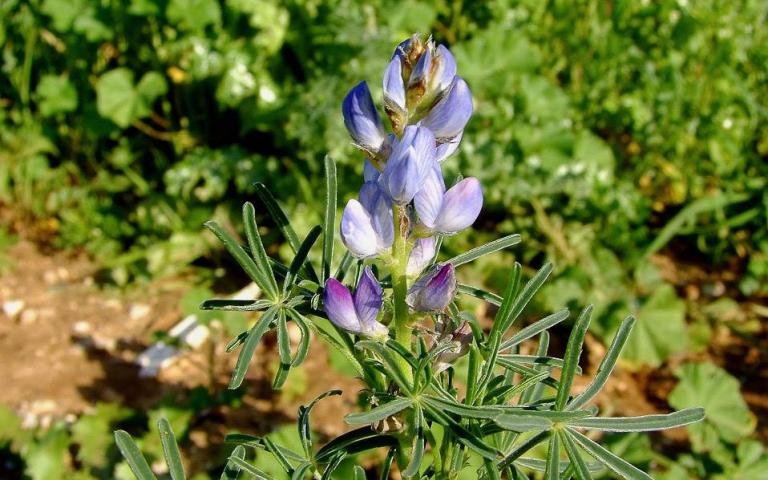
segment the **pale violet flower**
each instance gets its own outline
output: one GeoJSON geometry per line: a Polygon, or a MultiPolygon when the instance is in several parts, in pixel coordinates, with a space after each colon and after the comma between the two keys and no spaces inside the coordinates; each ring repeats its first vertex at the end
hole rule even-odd
{"type": "Polygon", "coordinates": [[[427,176],[421,189],[414,198],[414,203],[420,222],[430,231],[448,235],[456,233],[472,225],[477,218],[481,210],[483,202],[483,196],[479,181],[474,176],[462,180],[446,192],[443,177],[439,167],[435,165],[427,176]]]}

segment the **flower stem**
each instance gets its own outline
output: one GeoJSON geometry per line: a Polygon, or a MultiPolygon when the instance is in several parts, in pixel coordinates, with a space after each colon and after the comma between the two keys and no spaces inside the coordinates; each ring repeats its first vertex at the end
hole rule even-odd
{"type": "Polygon", "coordinates": [[[404,206],[394,205],[394,227],[395,233],[393,247],[392,282],[393,292],[395,337],[397,342],[410,351],[411,331],[409,323],[408,307],[405,300],[407,289],[406,269],[408,257],[407,246],[407,235],[408,219],[406,210],[404,206]]]}

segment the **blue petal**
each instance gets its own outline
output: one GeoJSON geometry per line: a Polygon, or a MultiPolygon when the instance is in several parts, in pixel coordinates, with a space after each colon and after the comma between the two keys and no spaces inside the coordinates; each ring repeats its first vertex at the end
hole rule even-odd
{"type": "Polygon", "coordinates": [[[445,192],[445,187],[442,174],[439,166],[436,162],[434,166],[426,176],[423,184],[421,188],[414,198],[414,205],[419,217],[420,222],[429,228],[433,228],[441,209],[445,192]]]}
{"type": "Polygon", "coordinates": [[[400,113],[404,113],[406,108],[405,90],[402,75],[402,65],[400,56],[395,56],[389,64],[385,72],[383,82],[384,102],[390,108],[396,109],[400,113]]]}
{"type": "Polygon", "coordinates": [[[390,248],[394,239],[394,230],[393,215],[391,201],[387,195],[376,182],[365,182],[360,191],[359,200],[361,204],[368,214],[371,225],[376,235],[377,247],[377,252],[380,253],[390,248]]]}
{"type": "Polygon", "coordinates": [[[356,333],[361,333],[362,327],[358,319],[352,296],[349,290],[335,278],[330,278],[326,283],[323,295],[323,303],[324,309],[330,321],[340,328],[356,333]]]}
{"type": "Polygon", "coordinates": [[[442,163],[445,159],[453,154],[458,148],[462,138],[463,132],[457,136],[443,141],[443,143],[438,143],[436,150],[436,162],[442,163]]]}
{"type": "Polygon", "coordinates": [[[406,296],[406,301],[410,307],[417,311],[430,312],[436,312],[443,311],[453,299],[455,295],[457,286],[456,280],[454,272],[454,267],[450,264],[444,264],[434,266],[417,280],[409,290],[406,296]]]}
{"type": "Polygon", "coordinates": [[[370,93],[367,83],[362,82],[352,88],[345,98],[342,105],[342,111],[345,125],[356,145],[371,153],[375,153],[379,151],[388,139],[370,93]]]}
{"type": "Polygon", "coordinates": [[[374,256],[379,253],[379,239],[372,225],[370,216],[361,203],[356,200],[352,199],[347,204],[342,215],[340,230],[341,237],[344,244],[353,256],[360,258],[366,258],[374,256]]]}
{"type": "Polygon", "coordinates": [[[477,218],[482,208],[483,202],[483,196],[480,183],[474,176],[463,180],[454,186],[446,192],[443,198],[442,207],[433,227],[435,231],[445,234],[452,234],[462,230],[472,225],[477,218]]]}
{"type": "Polygon", "coordinates": [[[400,204],[406,204],[411,201],[419,190],[426,175],[434,163],[435,153],[435,138],[431,131],[423,127],[411,125],[405,128],[403,136],[394,147],[380,180],[381,185],[393,200],[400,204]]]}
{"type": "Polygon", "coordinates": [[[448,139],[453,138],[461,134],[473,112],[473,105],[471,92],[463,78],[456,76],[449,90],[443,98],[433,107],[428,115],[422,120],[421,124],[433,131],[435,136],[441,143],[448,139]]]}
{"type": "Polygon", "coordinates": [[[454,57],[444,45],[440,45],[437,47],[434,61],[437,65],[437,67],[430,82],[430,87],[436,90],[441,91],[449,88],[455,77],[457,72],[457,66],[454,57]]]}

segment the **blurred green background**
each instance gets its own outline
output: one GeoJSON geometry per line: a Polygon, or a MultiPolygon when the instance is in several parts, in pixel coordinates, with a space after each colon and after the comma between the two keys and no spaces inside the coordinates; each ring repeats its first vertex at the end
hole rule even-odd
{"type": "MultiPolygon", "coordinates": [[[[264,181],[303,228],[319,222],[323,155],[332,155],[339,167],[342,202],[357,192],[362,156],[352,148],[340,115],[341,98],[354,83],[367,79],[377,100],[381,97],[380,78],[394,45],[414,32],[431,33],[450,48],[473,92],[476,110],[457,155],[447,162],[448,172],[480,177],[487,201],[475,232],[451,239],[445,246],[451,252],[510,232],[524,235],[515,258],[528,268],[553,259],[558,273],[539,300],[539,311],[595,303],[594,339],[606,343],[628,311],[640,318],[623,360],[631,379],[660,375],[670,380],[668,405],[677,408],[703,404],[713,410],[705,423],[689,429],[690,442],[670,448],[658,437],[633,437],[610,445],[664,479],[705,478],[766,479],[766,394],[747,404],[744,389],[766,379],[766,303],[768,283],[768,6],[764,0],[726,1],[704,0],[461,1],[233,0],[1,0],[0,5],[0,198],[4,240],[20,234],[51,249],[86,249],[100,268],[99,284],[108,289],[139,289],[159,278],[182,275],[188,285],[220,285],[221,265],[235,271],[212,238],[202,233],[202,222],[215,217],[238,228],[236,211],[254,196],[253,182],[264,181]],[[747,371],[745,356],[757,348],[756,366],[747,371]],[[723,336],[736,354],[723,355],[723,336]]],[[[127,478],[114,453],[98,455],[88,437],[107,444],[112,427],[132,414],[112,404],[50,431],[23,431],[10,410],[0,412],[0,448],[22,478],[127,478]]],[[[494,288],[511,264],[494,258],[465,273],[472,283],[494,288]]],[[[184,426],[210,397],[177,419],[184,426]]]]}

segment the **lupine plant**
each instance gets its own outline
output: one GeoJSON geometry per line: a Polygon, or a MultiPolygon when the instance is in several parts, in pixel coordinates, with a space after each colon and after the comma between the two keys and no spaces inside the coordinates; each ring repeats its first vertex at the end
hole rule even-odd
{"type": "MultiPolygon", "coordinates": [[[[386,449],[378,475],[385,480],[395,468],[402,478],[455,479],[472,456],[482,459],[476,477],[487,479],[523,479],[538,471],[547,479],[589,479],[605,470],[625,479],[646,479],[650,476],[600,445],[589,432],[640,432],[673,428],[702,420],[705,412],[697,407],[668,414],[613,418],[601,417],[592,402],[606,383],[634,324],[632,316],[623,321],[589,385],[577,393],[572,389],[592,311],[589,306],[577,315],[562,359],[548,355],[549,329],[570,317],[568,310],[560,310],[520,329],[520,315],[553,270],[549,263],[524,283],[520,264],[513,264],[507,285],[497,294],[457,281],[457,271],[462,265],[521,242],[519,235],[511,235],[447,259],[440,259],[441,239],[471,227],[480,213],[484,197],[477,178],[458,179],[448,188],[441,167],[457,149],[473,110],[472,95],[448,49],[416,34],[398,45],[383,75],[384,108],[393,132],[387,132],[365,81],[352,88],[342,103],[343,120],[355,145],[364,153],[363,182],[357,199],[348,200],[340,220],[339,236],[346,249],[340,262],[333,266],[337,201],[335,163],[326,157],[327,190],[324,225],[314,227],[301,241],[282,209],[264,185],[256,186],[263,207],[273,218],[296,256],[289,266],[267,256],[257,228],[254,205],[244,204],[245,246],[213,222],[206,223],[264,294],[259,300],[209,300],[201,308],[261,312],[255,324],[232,340],[226,351],[241,348],[229,388],[240,387],[258,343],[267,332],[275,329],[280,362],[272,387],[280,389],[292,368],[304,362],[312,335],[321,338],[347,358],[365,386],[366,409],[344,417],[355,428],[316,449],[308,420],[313,406],[325,397],[342,393],[332,389],[298,411],[298,431],[304,449],[295,452],[266,438],[234,433],[227,439],[235,445],[221,479],[232,479],[243,473],[263,480],[270,477],[246,460],[249,448],[272,454],[291,479],[330,479],[345,457],[376,449],[386,449]],[[488,330],[457,301],[462,294],[493,304],[497,311],[488,330]],[[322,254],[317,265],[307,259],[314,245],[322,236],[322,254]],[[289,321],[302,332],[297,348],[292,348],[288,332],[289,321]],[[521,344],[536,341],[535,354],[521,354],[521,344]],[[546,451],[544,461],[533,454],[546,451]]],[[[128,433],[117,431],[116,442],[135,475],[143,480],[155,477],[128,433]]],[[[160,429],[170,474],[174,480],[185,478],[183,468],[169,423],[161,421],[160,429]]],[[[355,467],[356,479],[370,478],[361,467],[355,467]]]]}

